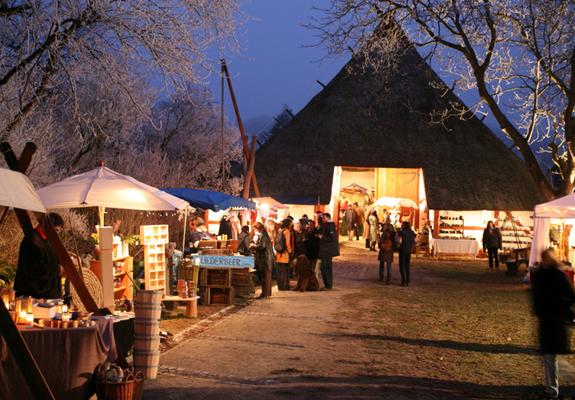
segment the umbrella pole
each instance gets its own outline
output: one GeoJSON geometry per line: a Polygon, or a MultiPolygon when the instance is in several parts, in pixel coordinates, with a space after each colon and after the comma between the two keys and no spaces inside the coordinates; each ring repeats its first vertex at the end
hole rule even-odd
{"type": "Polygon", "coordinates": [[[103,227],[104,225],[104,221],[105,207],[100,206],[98,207],[99,221],[99,226],[103,227]]]}
{"type": "Polygon", "coordinates": [[[185,246],[186,233],[187,223],[187,217],[188,211],[187,208],[184,214],[184,218],[183,235],[182,248],[182,252],[184,252],[185,246]]]}

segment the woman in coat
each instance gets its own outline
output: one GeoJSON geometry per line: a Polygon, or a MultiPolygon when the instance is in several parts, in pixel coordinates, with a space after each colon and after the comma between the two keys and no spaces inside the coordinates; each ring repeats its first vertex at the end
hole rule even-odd
{"type": "Polygon", "coordinates": [[[501,250],[502,246],[502,237],[500,232],[498,228],[494,225],[492,221],[489,221],[486,228],[484,229],[482,241],[483,249],[488,251],[489,266],[490,270],[494,268],[494,263],[496,268],[499,268],[499,263],[498,250],[501,250]]]}
{"type": "Polygon", "coordinates": [[[283,245],[283,251],[279,251],[278,246],[274,245],[276,253],[277,273],[277,280],[278,290],[290,290],[289,275],[290,255],[293,251],[291,237],[291,220],[287,218],[281,222],[279,232],[278,230],[277,235],[283,235],[283,240],[279,237],[275,239],[274,244],[281,242],[283,245]]]}
{"type": "Polygon", "coordinates": [[[569,326],[573,325],[574,315],[571,307],[575,302],[575,297],[573,290],[566,276],[559,268],[559,264],[550,250],[542,252],[542,260],[539,268],[533,271],[531,275],[532,295],[535,314],[539,320],[539,336],[540,350],[543,356],[545,372],[545,391],[548,398],[557,398],[559,393],[557,354],[565,354],[570,353],[570,343],[569,326]]]}
{"type": "Polygon", "coordinates": [[[388,217],[383,225],[381,235],[378,243],[379,247],[379,252],[378,256],[379,264],[379,280],[384,281],[384,267],[387,267],[387,272],[386,285],[390,285],[391,278],[393,255],[394,251],[393,250],[396,232],[388,217]]]}
{"type": "Polygon", "coordinates": [[[373,210],[370,215],[368,219],[369,225],[369,233],[370,247],[370,251],[375,251],[376,245],[378,241],[378,231],[379,221],[377,215],[377,211],[373,210]]]}
{"type": "Polygon", "coordinates": [[[253,241],[250,247],[255,252],[255,267],[261,277],[262,292],[259,298],[266,298],[271,296],[272,272],[274,261],[273,243],[270,238],[263,224],[258,221],[254,226],[255,235],[254,236],[253,241]]]}

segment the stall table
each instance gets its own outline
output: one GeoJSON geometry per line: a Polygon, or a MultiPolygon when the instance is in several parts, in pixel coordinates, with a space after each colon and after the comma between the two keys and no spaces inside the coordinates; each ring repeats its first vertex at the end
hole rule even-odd
{"type": "MultiPolygon", "coordinates": [[[[21,333],[56,399],[72,400],[77,399],[88,399],[93,393],[92,374],[98,364],[107,361],[113,362],[116,358],[116,349],[114,337],[112,320],[103,320],[98,322],[98,326],[90,327],[59,329],[46,328],[42,329],[22,329],[21,333]]],[[[32,395],[24,378],[14,359],[8,352],[7,356],[0,359],[0,399],[31,399],[32,395]]]]}
{"type": "Polygon", "coordinates": [[[430,241],[430,245],[432,249],[432,253],[434,256],[445,255],[470,256],[475,257],[479,250],[479,243],[474,239],[440,239],[432,238],[430,241]]]}

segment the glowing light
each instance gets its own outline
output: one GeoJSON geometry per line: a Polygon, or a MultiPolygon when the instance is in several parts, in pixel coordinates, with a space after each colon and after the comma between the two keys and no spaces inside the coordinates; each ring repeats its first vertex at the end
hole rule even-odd
{"type": "Polygon", "coordinates": [[[263,211],[268,211],[269,209],[269,205],[265,203],[263,203],[262,205],[261,203],[260,209],[263,211]]]}
{"type": "Polygon", "coordinates": [[[147,202],[146,198],[142,192],[141,190],[135,189],[126,189],[118,192],[119,197],[126,200],[127,201],[141,203],[145,203],[147,202]]]}

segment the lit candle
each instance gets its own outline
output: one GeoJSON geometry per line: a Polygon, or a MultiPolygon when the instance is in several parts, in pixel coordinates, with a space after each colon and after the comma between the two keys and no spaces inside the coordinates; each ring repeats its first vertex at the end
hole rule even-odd
{"type": "Polygon", "coordinates": [[[21,310],[19,314],[18,321],[18,323],[25,323],[26,321],[27,314],[26,311],[22,310],[21,310]]]}
{"type": "Polygon", "coordinates": [[[33,300],[31,296],[29,296],[28,299],[26,312],[29,314],[33,313],[32,312],[32,306],[33,300]]]}
{"type": "Polygon", "coordinates": [[[68,307],[65,303],[63,306],[62,304],[61,312],[63,313],[67,313],[68,311],[68,307]]]}

